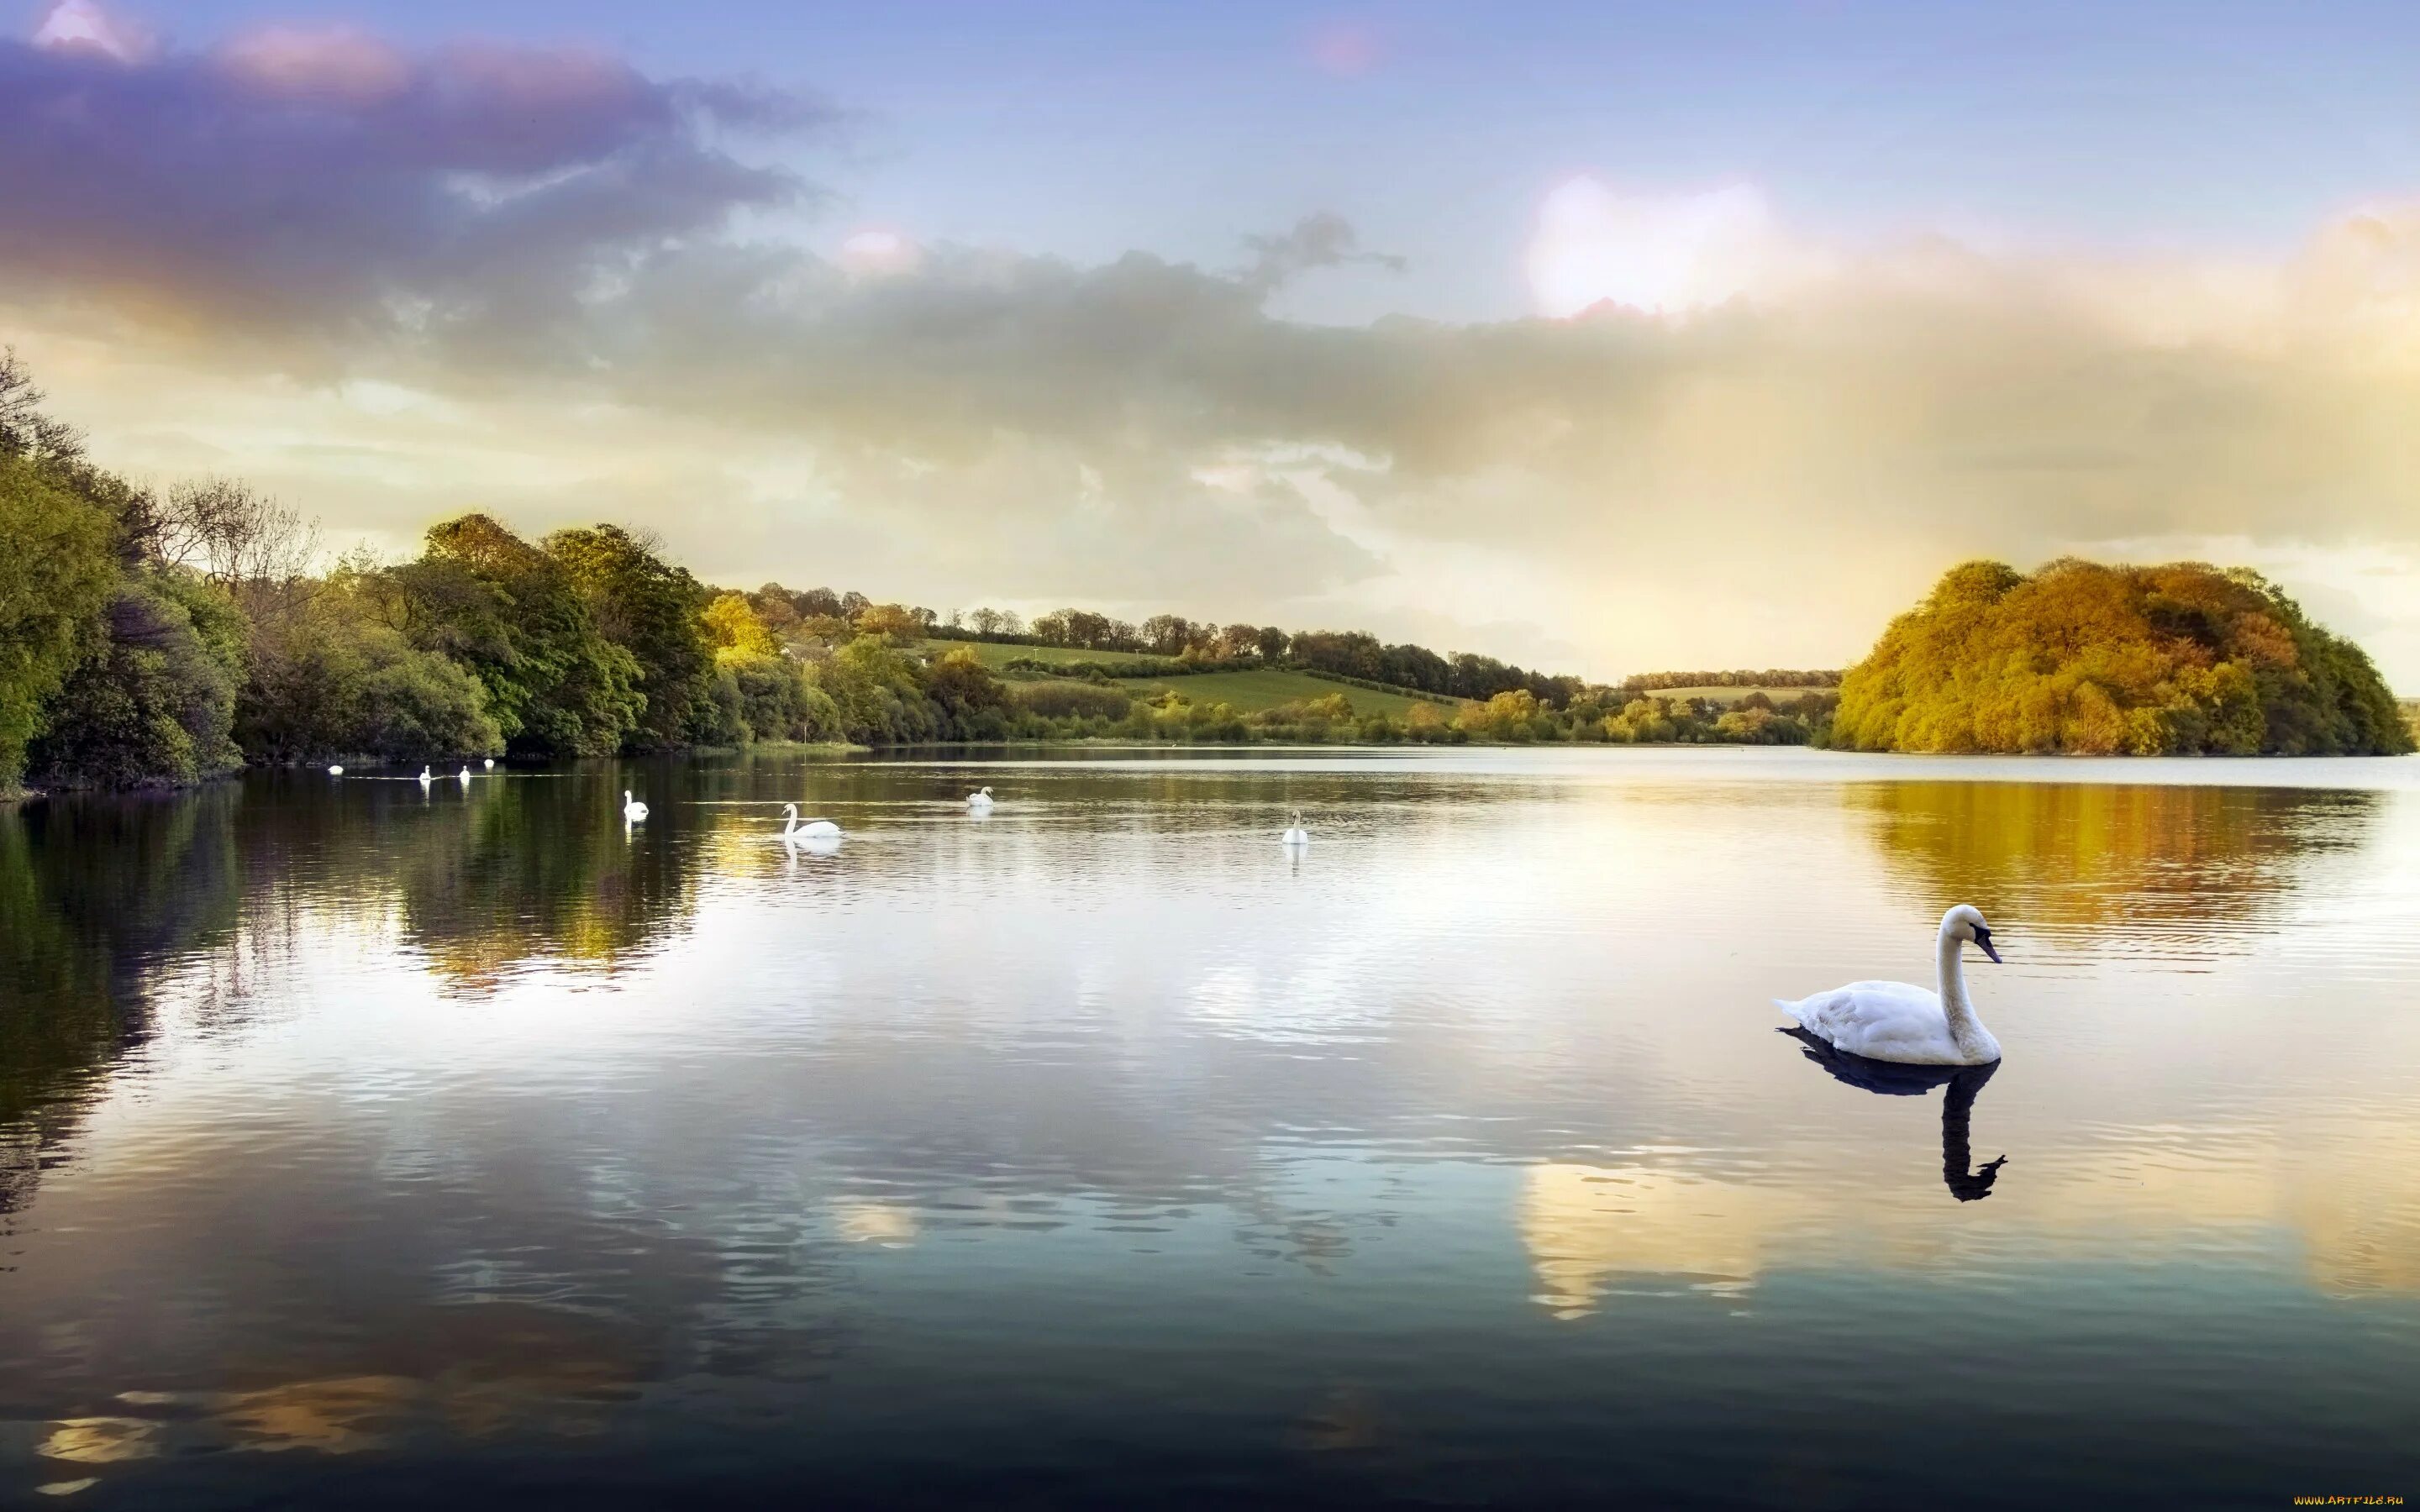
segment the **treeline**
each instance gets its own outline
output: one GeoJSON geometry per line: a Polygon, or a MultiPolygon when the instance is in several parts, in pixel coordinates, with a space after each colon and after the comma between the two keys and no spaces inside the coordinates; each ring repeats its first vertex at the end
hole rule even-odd
{"type": "Polygon", "coordinates": [[[1638,693],[1703,687],[1767,688],[1838,688],[1844,673],[1838,670],[1732,670],[1722,671],[1671,671],[1632,674],[1617,686],[1625,692],[1638,693]]]}
{"type": "Polygon", "coordinates": [[[922,609],[909,611],[926,618],[926,634],[937,639],[970,639],[998,642],[1152,656],[1189,663],[1216,663],[1227,667],[1273,666],[1330,674],[1341,679],[1461,700],[1484,700],[1518,688],[1559,707],[1577,696],[1587,685],[1578,676],[1544,674],[1468,652],[1442,655],[1414,644],[1388,644],[1363,631],[1285,630],[1279,626],[1196,622],[1175,614],[1157,614],[1137,624],[1078,609],[1060,609],[1024,621],[1016,613],[985,608],[938,618],[922,609]]]}
{"type": "Polygon", "coordinates": [[[1893,622],[1868,658],[1846,673],[1832,735],[1834,745],[1869,750],[2176,754],[2369,755],[2408,753],[2414,744],[2391,692],[2360,647],[2311,623],[2295,602],[2256,572],[2185,563],[2149,567],[2109,566],[2066,558],[2027,576],[1994,561],[1967,562],[1945,575],[1923,603],[1893,622]]]}

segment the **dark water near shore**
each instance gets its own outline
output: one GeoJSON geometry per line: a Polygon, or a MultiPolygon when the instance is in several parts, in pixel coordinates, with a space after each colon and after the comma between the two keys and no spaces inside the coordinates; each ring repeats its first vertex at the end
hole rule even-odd
{"type": "Polygon", "coordinates": [[[2114,764],[1870,760],[1796,752],[1595,750],[928,764],[762,757],[416,781],[277,773],[184,795],[65,801],[0,812],[0,1503],[78,1506],[1269,1504],[2279,1507],[2297,1495],[2420,1494],[2420,762],[2114,764]],[[1958,900],[1984,909],[2009,964],[1969,966],[1979,1010],[2009,1053],[1991,1075],[1880,1086],[1780,1035],[1770,1001],[1866,975],[1928,980],[1934,923],[1958,900]],[[773,838],[785,799],[850,831],[838,855],[792,856],[773,838]],[[1316,838],[1298,858],[1274,838],[1298,804],[1316,838]],[[616,808],[628,785],[655,812],[627,835],[616,808]],[[979,821],[955,799],[983,780],[1002,805],[979,821]]]}

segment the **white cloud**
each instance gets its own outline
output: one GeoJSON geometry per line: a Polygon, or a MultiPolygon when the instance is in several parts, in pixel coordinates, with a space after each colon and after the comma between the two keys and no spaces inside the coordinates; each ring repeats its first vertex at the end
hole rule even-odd
{"type": "Polygon", "coordinates": [[[1752,186],[1735,185],[1697,193],[1662,195],[1622,193],[1583,175],[1560,184],[1543,202],[1525,258],[1534,307],[1547,316],[1569,316],[1605,301],[1648,314],[1675,315],[1716,304],[1774,281],[1785,269],[1785,254],[1764,194],[1752,186]]]}

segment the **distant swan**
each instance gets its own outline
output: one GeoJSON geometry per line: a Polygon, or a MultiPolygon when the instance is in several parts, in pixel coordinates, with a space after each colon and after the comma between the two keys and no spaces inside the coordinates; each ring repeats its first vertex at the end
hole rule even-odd
{"type": "Polygon", "coordinates": [[[466,764],[457,773],[458,782],[467,786],[473,779],[471,771],[466,764]]]}
{"type": "Polygon", "coordinates": [[[345,769],[341,764],[334,764],[328,766],[327,773],[331,776],[343,776],[345,769]]]}
{"type": "Polygon", "coordinates": [[[1793,1002],[1776,999],[1776,1005],[1812,1034],[1840,1051],[1876,1060],[1907,1064],[1969,1066],[1999,1061],[2002,1052],[1997,1041],[1974,1014],[1962,974],[1962,946],[1972,940],[1996,964],[2000,961],[1982,915],[1971,905],[1959,904],[1944,915],[1937,940],[1938,992],[1901,982],[1861,980],[1793,1002]]]}
{"type": "Polygon", "coordinates": [[[424,765],[423,771],[419,774],[418,780],[425,788],[430,785],[433,779],[429,766],[424,765]]]}
{"type": "Polygon", "coordinates": [[[983,812],[990,810],[994,805],[991,787],[985,785],[978,792],[969,795],[966,800],[966,806],[970,811],[983,812]]]}
{"type": "Polygon", "coordinates": [[[484,759],[484,769],[492,770],[495,764],[494,759],[492,757],[484,759]]]}
{"type": "Polygon", "coordinates": [[[633,823],[645,820],[648,816],[649,810],[646,804],[634,800],[630,790],[624,790],[624,804],[621,811],[627,823],[633,823]]]}
{"type": "Polygon", "coordinates": [[[835,841],[842,838],[842,831],[835,822],[820,819],[799,824],[798,807],[794,804],[784,804],[785,822],[780,837],[785,843],[798,844],[824,841],[835,841]]]}
{"type": "Polygon", "coordinates": [[[1281,844],[1290,847],[1308,846],[1311,838],[1304,825],[1301,811],[1297,809],[1292,811],[1292,825],[1281,834],[1281,844]]]}

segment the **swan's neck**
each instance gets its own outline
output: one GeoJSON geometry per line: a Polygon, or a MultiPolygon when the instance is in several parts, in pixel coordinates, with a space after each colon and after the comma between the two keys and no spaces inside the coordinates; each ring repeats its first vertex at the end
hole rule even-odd
{"type": "Polygon", "coordinates": [[[1962,1052],[1978,1057],[1993,1041],[1976,1017],[1968,994],[1962,969],[1962,944],[1946,925],[1939,936],[1937,948],[1939,995],[1951,1037],[1962,1052]]]}

